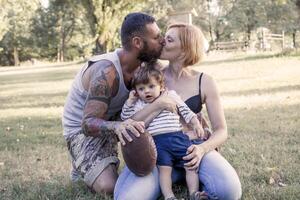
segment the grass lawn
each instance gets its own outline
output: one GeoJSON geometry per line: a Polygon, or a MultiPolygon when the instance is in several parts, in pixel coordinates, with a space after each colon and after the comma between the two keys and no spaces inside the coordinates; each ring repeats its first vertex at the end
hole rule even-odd
{"type": "MultiPolygon", "coordinates": [[[[243,199],[300,199],[300,57],[287,57],[255,56],[241,54],[231,55],[219,55],[215,54],[208,57],[207,61],[194,68],[213,76],[217,80],[222,99],[228,125],[229,139],[220,151],[236,169],[241,179],[243,190],[243,199]]],[[[102,196],[93,194],[81,183],[73,185],[69,181],[69,169],[70,165],[66,146],[62,134],[61,118],[64,102],[72,80],[76,72],[82,64],[70,63],[43,66],[11,67],[0,68],[0,199],[113,199],[109,196],[102,196]]],[[[181,192],[180,186],[177,191],[181,192]]]]}

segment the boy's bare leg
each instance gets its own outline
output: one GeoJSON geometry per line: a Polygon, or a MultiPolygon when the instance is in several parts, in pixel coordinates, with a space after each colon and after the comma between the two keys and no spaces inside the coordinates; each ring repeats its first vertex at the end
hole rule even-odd
{"type": "Polygon", "coordinates": [[[186,180],[189,192],[190,195],[194,193],[195,192],[199,191],[199,180],[198,173],[194,170],[189,170],[186,168],[185,167],[186,175],[186,180]]]}
{"type": "Polygon", "coordinates": [[[172,190],[172,182],[171,177],[172,167],[168,166],[158,166],[159,170],[159,176],[160,186],[165,199],[175,196],[172,190]]]}

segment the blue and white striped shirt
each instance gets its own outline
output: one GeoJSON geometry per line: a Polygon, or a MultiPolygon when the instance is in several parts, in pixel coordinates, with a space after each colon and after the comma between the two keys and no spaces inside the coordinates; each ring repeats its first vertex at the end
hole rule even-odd
{"type": "MultiPolygon", "coordinates": [[[[147,128],[147,129],[152,136],[157,135],[174,132],[180,131],[182,130],[182,126],[180,122],[180,116],[176,113],[171,112],[164,109],[161,113],[152,120],[147,128]]],[[[171,90],[169,92],[168,90],[168,95],[176,100],[179,114],[182,116],[186,123],[189,123],[193,117],[196,117],[196,114],[191,111],[189,107],[185,104],[177,94],[175,91],[171,90]]],[[[121,117],[122,121],[132,117],[135,113],[143,109],[148,103],[146,103],[140,99],[138,99],[134,104],[130,105],[128,105],[127,100],[122,109],[121,117]]]]}

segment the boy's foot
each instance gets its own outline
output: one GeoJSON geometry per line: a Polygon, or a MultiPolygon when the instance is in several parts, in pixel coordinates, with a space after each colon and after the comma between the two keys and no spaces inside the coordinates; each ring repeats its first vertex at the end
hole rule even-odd
{"type": "Polygon", "coordinates": [[[189,200],[208,200],[208,197],[207,192],[206,194],[203,190],[202,192],[198,191],[196,192],[195,192],[191,194],[189,200]]]}

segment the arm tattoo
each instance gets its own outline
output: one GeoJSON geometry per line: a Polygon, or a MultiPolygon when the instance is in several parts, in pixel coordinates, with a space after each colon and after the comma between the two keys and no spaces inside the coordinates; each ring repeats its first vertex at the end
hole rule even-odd
{"type": "Polygon", "coordinates": [[[118,90],[119,80],[119,76],[114,66],[112,65],[106,65],[108,66],[95,68],[96,72],[94,73],[92,72],[90,81],[88,95],[86,103],[83,112],[82,129],[85,135],[92,136],[98,136],[101,134],[106,134],[111,133],[116,128],[117,122],[110,121],[106,121],[106,115],[108,107],[112,98],[116,94],[118,90]]]}

